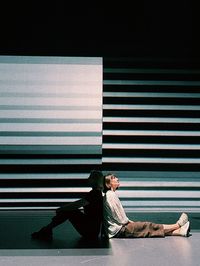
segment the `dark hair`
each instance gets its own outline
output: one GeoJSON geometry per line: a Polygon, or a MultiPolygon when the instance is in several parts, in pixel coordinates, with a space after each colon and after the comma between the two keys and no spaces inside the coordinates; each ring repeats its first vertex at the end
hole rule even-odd
{"type": "Polygon", "coordinates": [[[92,170],[90,173],[89,178],[88,176],[88,181],[91,187],[94,187],[92,188],[96,187],[100,179],[102,179],[102,184],[103,182],[103,173],[101,171],[97,170],[92,170]]]}
{"type": "Polygon", "coordinates": [[[103,173],[101,171],[97,170],[92,170],[90,173],[89,177],[87,178],[94,178],[103,177],[103,173]]]}

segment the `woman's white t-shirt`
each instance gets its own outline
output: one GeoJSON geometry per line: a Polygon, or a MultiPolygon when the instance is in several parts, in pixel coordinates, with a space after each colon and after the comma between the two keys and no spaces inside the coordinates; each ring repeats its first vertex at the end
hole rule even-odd
{"type": "Polygon", "coordinates": [[[106,192],[104,196],[104,207],[103,211],[104,217],[104,229],[107,236],[107,237],[111,238],[115,236],[121,229],[123,225],[127,224],[129,221],[128,217],[126,215],[123,207],[117,195],[114,191],[110,190],[106,192]]]}

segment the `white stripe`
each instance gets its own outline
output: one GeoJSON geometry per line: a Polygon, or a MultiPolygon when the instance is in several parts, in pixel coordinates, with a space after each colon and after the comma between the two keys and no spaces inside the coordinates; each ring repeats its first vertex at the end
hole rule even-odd
{"type": "Polygon", "coordinates": [[[137,98],[135,97],[140,97],[155,98],[153,97],[166,98],[168,97],[173,98],[198,98],[200,97],[200,93],[171,93],[153,92],[104,92],[103,95],[105,97],[132,97],[137,98]]]}
{"type": "Polygon", "coordinates": [[[53,212],[55,212],[53,211],[59,207],[54,206],[48,207],[49,206],[42,207],[44,206],[39,207],[41,206],[37,207],[39,206],[31,207],[32,206],[27,207],[23,206],[19,207],[10,206],[12,207],[9,206],[5,206],[7,207],[0,207],[0,210],[5,210],[3,211],[8,210],[13,210],[11,211],[16,210],[49,210],[53,212]]]}
{"type": "Polygon", "coordinates": [[[107,136],[111,135],[109,136],[200,136],[200,132],[198,131],[176,131],[170,130],[172,131],[163,130],[165,131],[157,130],[103,130],[103,135],[107,136]]]}
{"type": "Polygon", "coordinates": [[[144,105],[140,105],[134,104],[136,105],[130,104],[131,105],[125,104],[104,104],[103,107],[104,110],[159,110],[182,110],[186,111],[191,110],[200,110],[200,106],[192,105],[144,105]]]}
{"type": "Polygon", "coordinates": [[[4,136],[5,137],[0,137],[0,145],[101,145],[102,143],[102,138],[93,136],[87,137],[83,136],[63,137],[20,137],[16,136],[12,137],[8,137],[4,136]]]}
{"type": "Polygon", "coordinates": [[[93,97],[94,95],[98,95],[102,97],[102,85],[99,85],[99,83],[93,84],[87,84],[87,86],[84,86],[84,90],[81,85],[78,81],[77,84],[58,84],[51,86],[53,85],[43,83],[41,84],[40,85],[38,81],[38,84],[34,84],[30,83],[26,84],[21,83],[20,85],[15,83],[13,84],[9,84],[2,83],[0,87],[0,93],[16,93],[16,97],[17,95],[18,94],[23,93],[27,96],[29,93],[32,94],[47,94],[47,96],[50,94],[54,94],[58,96],[58,97],[64,94],[66,95],[67,93],[79,96],[81,94],[90,94],[90,97],[93,97]]]}
{"type": "Polygon", "coordinates": [[[138,123],[200,123],[200,118],[174,118],[156,117],[104,117],[103,120],[103,122],[117,122],[138,123]]]}
{"type": "Polygon", "coordinates": [[[76,110],[69,111],[67,110],[58,111],[53,110],[49,111],[37,110],[1,110],[0,114],[0,118],[24,118],[28,118],[33,119],[31,118],[38,119],[86,119],[84,118],[91,119],[101,119],[102,115],[102,112],[100,111],[76,110]]]}
{"type": "Polygon", "coordinates": [[[196,207],[183,207],[179,206],[181,207],[166,207],[168,208],[160,207],[156,207],[152,208],[150,207],[144,208],[140,207],[136,208],[125,208],[125,212],[127,213],[140,212],[145,213],[143,212],[152,213],[169,213],[169,212],[180,213],[184,212],[191,213],[198,213],[200,212],[200,208],[196,207]]]}
{"type": "Polygon", "coordinates": [[[126,144],[119,144],[121,143],[114,144],[111,143],[107,144],[103,144],[103,149],[130,149],[128,150],[137,149],[142,149],[151,150],[155,149],[162,150],[168,149],[166,150],[200,150],[200,144],[130,144],[132,143],[126,144]]]}
{"type": "MultiPolygon", "coordinates": [[[[103,157],[102,161],[104,162],[102,163],[162,163],[179,164],[185,164],[183,163],[192,164],[198,164],[200,163],[200,159],[198,158],[157,158],[159,157],[153,158],[141,158],[143,157],[135,158],[125,157],[121,158],[115,157],[103,157]]],[[[180,155],[181,157],[181,154],[180,155]]]]}
{"type": "Polygon", "coordinates": [[[82,88],[80,87],[78,87],[79,91],[66,93],[68,92],[66,90],[65,93],[57,93],[57,91],[53,92],[42,93],[40,92],[36,93],[31,91],[31,88],[29,88],[30,92],[23,92],[13,91],[9,92],[3,91],[1,92],[0,90],[0,95],[2,98],[4,97],[13,98],[11,97],[22,98],[20,97],[29,98],[31,97],[36,98],[55,98],[53,97],[60,98],[79,98],[83,97],[85,98],[89,98],[94,99],[92,98],[97,98],[102,94],[93,92],[94,93],[89,93],[81,92],[82,88]]]}
{"type": "Polygon", "coordinates": [[[58,187],[54,188],[33,188],[28,187],[24,188],[0,188],[0,193],[27,193],[50,193],[48,192],[55,193],[80,193],[87,192],[92,189],[90,188],[78,188],[74,187],[62,188],[58,187]]]}
{"type": "Polygon", "coordinates": [[[46,123],[0,123],[0,130],[1,132],[5,131],[16,132],[22,132],[26,131],[37,132],[83,132],[101,132],[102,128],[102,124],[100,123],[67,123],[69,124],[53,123],[50,124],[46,123]]]}
{"type": "Polygon", "coordinates": [[[30,165],[41,165],[45,164],[54,165],[86,165],[95,164],[99,165],[102,164],[102,160],[100,159],[13,159],[0,159],[0,165],[30,165]]]}
{"type": "Polygon", "coordinates": [[[25,64],[11,63],[5,64],[7,63],[0,63],[0,77],[1,81],[9,80],[10,85],[11,84],[17,81],[18,82],[36,84],[39,82],[53,85],[65,83],[70,84],[84,84],[84,85],[97,83],[102,81],[101,80],[102,69],[101,65],[91,65],[69,64],[71,65],[65,64],[25,64]]]}
{"type": "Polygon", "coordinates": [[[181,180],[176,182],[172,182],[168,181],[164,180],[166,181],[120,181],[120,187],[122,188],[129,187],[130,190],[133,186],[133,189],[137,187],[141,188],[142,187],[155,188],[153,187],[161,188],[170,187],[174,188],[178,188],[183,187],[183,188],[188,187],[200,188],[200,182],[197,181],[193,182],[185,181],[181,180]]]}
{"type": "Polygon", "coordinates": [[[70,199],[70,201],[67,199],[59,199],[53,198],[55,199],[47,198],[43,199],[37,198],[38,199],[33,198],[21,199],[12,199],[6,198],[8,199],[0,199],[0,203],[8,203],[6,202],[11,203],[39,203],[37,202],[44,203],[54,203],[59,202],[57,203],[64,202],[71,202],[77,200],[76,198],[70,199]]]}
{"type": "Polygon", "coordinates": [[[200,93],[167,93],[157,92],[159,93],[151,92],[131,92],[104,92],[103,95],[105,97],[132,97],[137,98],[135,97],[140,97],[155,98],[153,97],[166,98],[168,97],[173,98],[198,98],[200,97],[200,93]]]}
{"type": "MultiPolygon", "coordinates": [[[[141,181],[143,180],[148,181],[159,181],[163,180],[166,182],[173,180],[180,182],[186,181],[191,180],[189,181],[195,182],[199,180],[200,176],[200,172],[198,171],[188,171],[190,172],[182,171],[147,171],[143,170],[145,171],[114,171],[115,175],[119,176],[119,178],[123,177],[124,182],[125,181],[131,181],[129,180],[141,181]]],[[[107,169],[107,172],[114,172],[111,170],[107,169]]]]}
{"type": "Polygon", "coordinates": [[[189,199],[200,198],[200,191],[169,191],[171,190],[161,191],[154,190],[148,191],[143,190],[137,191],[139,190],[133,190],[129,191],[125,190],[126,191],[117,191],[118,196],[121,198],[121,197],[126,198],[133,198],[131,199],[140,198],[182,198],[189,199]]]}
{"type": "Polygon", "coordinates": [[[156,207],[160,206],[165,207],[163,206],[178,207],[184,206],[191,207],[200,207],[200,201],[197,200],[197,199],[189,201],[185,200],[183,201],[178,199],[171,201],[173,200],[165,200],[159,201],[157,198],[156,200],[152,200],[142,201],[141,203],[141,200],[137,201],[139,200],[127,201],[121,200],[122,205],[125,207],[156,207]]]}
{"type": "Polygon", "coordinates": [[[33,173],[27,174],[22,173],[18,174],[14,174],[0,173],[0,180],[6,180],[10,179],[21,180],[33,180],[37,179],[42,180],[47,180],[51,179],[56,180],[71,180],[82,179],[84,180],[88,178],[90,173],[86,174],[82,173],[80,174],[74,173],[64,174],[58,173],[60,174],[55,173],[51,174],[52,173],[45,174],[47,173],[41,174],[31,174],[33,173]]]}
{"type": "MultiPolygon", "coordinates": [[[[148,207],[145,208],[141,207],[135,208],[131,207],[131,208],[126,207],[124,208],[126,213],[130,213],[132,214],[134,212],[141,213],[139,212],[145,213],[143,212],[150,213],[162,213],[169,212],[180,213],[184,212],[191,213],[198,213],[200,212],[200,208],[196,207],[183,207],[179,206],[181,207],[171,207],[173,208],[167,207],[152,207],[154,208],[148,207]]],[[[22,207],[15,207],[11,206],[13,207],[0,207],[0,210],[49,210],[53,211],[58,208],[56,206],[52,206],[48,207],[49,206],[41,207],[36,206],[34,207],[22,207]]],[[[49,200],[48,203],[52,202],[54,202],[49,200]]],[[[63,199],[62,202],[64,202],[63,199]]],[[[24,202],[23,200],[22,204],[24,202]]],[[[59,203],[61,202],[59,201],[58,201],[59,203]]],[[[16,201],[11,201],[14,202],[16,201]]],[[[38,201],[41,202],[43,201],[38,201]]],[[[43,203],[45,203],[44,201],[43,203]]]]}
{"type": "Polygon", "coordinates": [[[1,97],[0,100],[0,105],[9,105],[13,106],[15,105],[34,106],[40,105],[43,106],[69,106],[101,106],[102,102],[102,98],[100,97],[92,98],[92,99],[88,97],[64,98],[56,98],[58,97],[51,98],[45,97],[47,98],[33,97],[27,97],[15,98],[5,97],[1,97]]]}

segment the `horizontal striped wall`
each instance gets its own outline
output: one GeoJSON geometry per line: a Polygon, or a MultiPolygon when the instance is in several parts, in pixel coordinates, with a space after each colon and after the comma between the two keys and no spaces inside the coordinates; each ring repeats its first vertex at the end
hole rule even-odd
{"type": "Polygon", "coordinates": [[[102,58],[78,57],[48,57],[14,56],[0,56],[0,186],[0,207],[35,207],[50,207],[80,196],[88,190],[86,180],[91,169],[101,167],[102,161],[102,58]]]}
{"type": "Polygon", "coordinates": [[[121,181],[121,186],[118,193],[126,210],[130,212],[139,211],[200,211],[200,77],[200,69],[188,68],[180,66],[176,69],[172,67],[164,67],[148,66],[138,67],[126,62],[116,62],[108,62],[104,69],[103,120],[103,165],[105,172],[113,172],[118,175],[121,181]]]}

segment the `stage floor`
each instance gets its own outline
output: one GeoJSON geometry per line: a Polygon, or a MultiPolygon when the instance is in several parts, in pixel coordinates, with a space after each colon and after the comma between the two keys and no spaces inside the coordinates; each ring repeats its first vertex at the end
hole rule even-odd
{"type": "MultiPolygon", "coordinates": [[[[178,237],[152,238],[146,239],[118,239],[91,241],[87,241],[81,238],[70,223],[67,222],[57,227],[54,231],[54,236],[52,241],[48,242],[35,240],[31,239],[31,233],[37,230],[41,227],[49,222],[54,213],[53,211],[0,211],[0,266],[7,266],[13,265],[18,266],[36,266],[44,265],[53,266],[62,265],[75,266],[82,265],[107,266],[105,265],[113,266],[127,266],[131,265],[142,266],[146,265],[149,266],[174,266],[193,266],[200,265],[200,255],[199,251],[200,241],[200,213],[189,213],[191,224],[191,234],[190,238],[178,237]]],[[[159,223],[171,223],[176,221],[181,213],[132,213],[129,218],[142,221],[146,220],[159,223]]]]}

